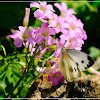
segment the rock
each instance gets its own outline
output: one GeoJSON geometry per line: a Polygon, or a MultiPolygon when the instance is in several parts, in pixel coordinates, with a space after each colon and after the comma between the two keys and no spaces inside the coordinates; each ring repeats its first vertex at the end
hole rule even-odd
{"type": "Polygon", "coordinates": [[[52,86],[51,82],[45,81],[45,83],[42,79],[38,79],[41,81],[36,82],[36,81],[30,86],[29,91],[27,95],[28,98],[33,98],[33,100],[36,98],[42,99],[45,98],[100,98],[100,75],[83,75],[83,77],[76,79],[72,82],[67,82],[65,79],[64,83],[60,84],[57,86],[52,86]]]}
{"type": "Polygon", "coordinates": [[[88,75],[84,77],[79,79],[76,79],[72,82],[71,89],[69,92],[69,93],[68,97],[73,98],[77,98],[75,97],[80,98],[100,98],[100,75],[88,75]]]}
{"type": "Polygon", "coordinates": [[[40,81],[36,82],[34,81],[30,87],[27,95],[28,98],[33,98],[33,99],[37,98],[41,99],[42,98],[59,98],[57,97],[61,98],[59,97],[64,97],[65,94],[65,98],[68,94],[66,91],[67,84],[66,80],[65,82],[61,84],[61,83],[57,86],[52,86],[51,82],[45,81],[45,82],[40,79],[38,80],[40,81]]]}

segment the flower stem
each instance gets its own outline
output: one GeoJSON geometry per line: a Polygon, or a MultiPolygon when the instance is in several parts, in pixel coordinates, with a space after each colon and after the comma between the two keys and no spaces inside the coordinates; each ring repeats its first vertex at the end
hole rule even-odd
{"type": "MultiPolygon", "coordinates": [[[[34,56],[32,56],[32,57],[24,71],[21,77],[14,88],[10,91],[8,95],[4,97],[6,98],[13,93],[13,92],[17,87],[20,83],[23,78],[24,74],[25,75],[27,67],[29,71],[29,67],[31,63],[32,59],[33,58],[35,57],[37,49],[38,49],[39,45],[37,45],[36,51],[33,53],[35,53],[34,56]]],[[[28,71],[27,72],[28,74],[28,71]]]]}

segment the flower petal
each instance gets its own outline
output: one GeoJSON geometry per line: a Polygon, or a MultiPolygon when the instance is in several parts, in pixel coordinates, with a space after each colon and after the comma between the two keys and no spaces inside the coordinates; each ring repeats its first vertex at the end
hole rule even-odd
{"type": "Polygon", "coordinates": [[[48,76],[48,81],[52,81],[53,80],[53,76],[51,75],[48,76]]]}
{"type": "Polygon", "coordinates": [[[68,8],[66,3],[65,2],[61,2],[61,6],[63,11],[67,11],[68,8]]]}
{"type": "Polygon", "coordinates": [[[30,8],[35,7],[39,8],[40,7],[39,3],[35,2],[31,2],[30,4],[30,8]]]}
{"type": "Polygon", "coordinates": [[[47,2],[43,2],[39,1],[39,2],[41,6],[46,6],[47,2]]]}
{"type": "Polygon", "coordinates": [[[67,14],[69,15],[76,14],[76,11],[75,13],[74,9],[71,8],[67,10],[67,14]]]}
{"type": "Polygon", "coordinates": [[[59,58],[61,53],[61,48],[60,48],[56,50],[55,49],[54,56],[58,58],[59,58]]]}
{"type": "Polygon", "coordinates": [[[48,10],[55,12],[55,10],[54,10],[52,5],[48,4],[47,6],[48,10]]]}
{"type": "Polygon", "coordinates": [[[43,42],[44,38],[43,36],[39,34],[36,39],[35,41],[39,44],[41,44],[43,42]]]}
{"type": "Polygon", "coordinates": [[[62,8],[60,4],[58,3],[54,3],[55,8],[56,7],[61,11],[62,8]]]}
{"type": "Polygon", "coordinates": [[[56,32],[57,31],[53,28],[49,30],[49,34],[52,35],[54,35],[56,32]]]}
{"type": "Polygon", "coordinates": [[[57,86],[58,84],[58,80],[56,79],[52,81],[52,85],[57,86]]]}
{"type": "Polygon", "coordinates": [[[33,45],[34,45],[35,39],[32,37],[28,37],[30,38],[25,39],[32,44],[33,45]]]}
{"type": "Polygon", "coordinates": [[[16,40],[15,38],[14,45],[17,47],[21,47],[23,42],[23,39],[17,38],[16,40]]]}
{"type": "Polygon", "coordinates": [[[39,9],[34,12],[34,17],[39,18],[43,16],[44,12],[39,9]]]}
{"type": "Polygon", "coordinates": [[[26,34],[27,32],[27,26],[23,27],[24,26],[20,26],[18,27],[22,34],[26,34]]]}
{"type": "Polygon", "coordinates": [[[15,30],[12,35],[9,35],[8,38],[11,38],[16,39],[18,37],[22,37],[22,33],[19,31],[15,30]]]}
{"type": "Polygon", "coordinates": [[[45,38],[49,45],[53,45],[54,43],[54,41],[52,37],[50,36],[46,37],[45,38]]]}
{"type": "Polygon", "coordinates": [[[48,24],[47,23],[43,23],[41,26],[43,30],[44,29],[45,31],[45,29],[49,29],[48,24]]]}

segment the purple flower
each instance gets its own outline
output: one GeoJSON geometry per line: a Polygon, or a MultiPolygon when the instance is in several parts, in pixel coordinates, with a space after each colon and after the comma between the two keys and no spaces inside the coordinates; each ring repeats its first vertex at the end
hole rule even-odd
{"type": "Polygon", "coordinates": [[[64,81],[64,75],[63,77],[61,71],[57,71],[53,73],[51,73],[53,74],[48,76],[48,81],[51,81],[52,83],[52,85],[57,86],[59,83],[60,81],[60,83],[64,81]]]}
{"type": "Polygon", "coordinates": [[[50,45],[53,45],[54,44],[54,40],[53,39],[50,35],[54,35],[56,33],[55,29],[52,28],[52,29],[49,28],[47,24],[48,23],[43,23],[41,27],[43,28],[39,28],[39,27],[34,30],[37,30],[33,33],[37,34],[36,38],[36,42],[39,44],[41,44],[45,38],[46,42],[50,45]]]}
{"type": "Polygon", "coordinates": [[[14,39],[14,44],[16,47],[21,47],[24,41],[24,40],[27,41],[33,44],[34,41],[35,41],[34,38],[31,36],[33,32],[33,30],[29,30],[29,32],[27,32],[27,27],[26,26],[24,27],[23,26],[19,26],[19,30],[16,30],[13,33],[13,34],[8,36],[8,38],[13,38],[14,39]],[[19,31],[20,30],[20,31],[19,31]]]}
{"type": "Polygon", "coordinates": [[[47,6],[47,2],[43,2],[39,1],[39,3],[35,2],[31,2],[30,5],[31,9],[33,7],[39,8],[34,12],[34,17],[38,18],[46,16],[48,16],[53,12],[54,12],[53,6],[49,4],[47,6]]]}

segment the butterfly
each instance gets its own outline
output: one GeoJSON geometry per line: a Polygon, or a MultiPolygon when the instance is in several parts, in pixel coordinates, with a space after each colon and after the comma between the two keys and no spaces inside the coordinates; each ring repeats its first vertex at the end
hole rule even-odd
{"type": "Polygon", "coordinates": [[[91,58],[93,57],[91,57],[87,54],[81,51],[76,50],[72,49],[68,49],[64,50],[62,48],[62,50],[59,60],[60,69],[62,73],[66,80],[71,82],[72,80],[73,82],[74,78],[77,78],[82,76],[81,70],[82,71],[83,71],[90,67],[94,64],[94,59],[91,58]]]}

